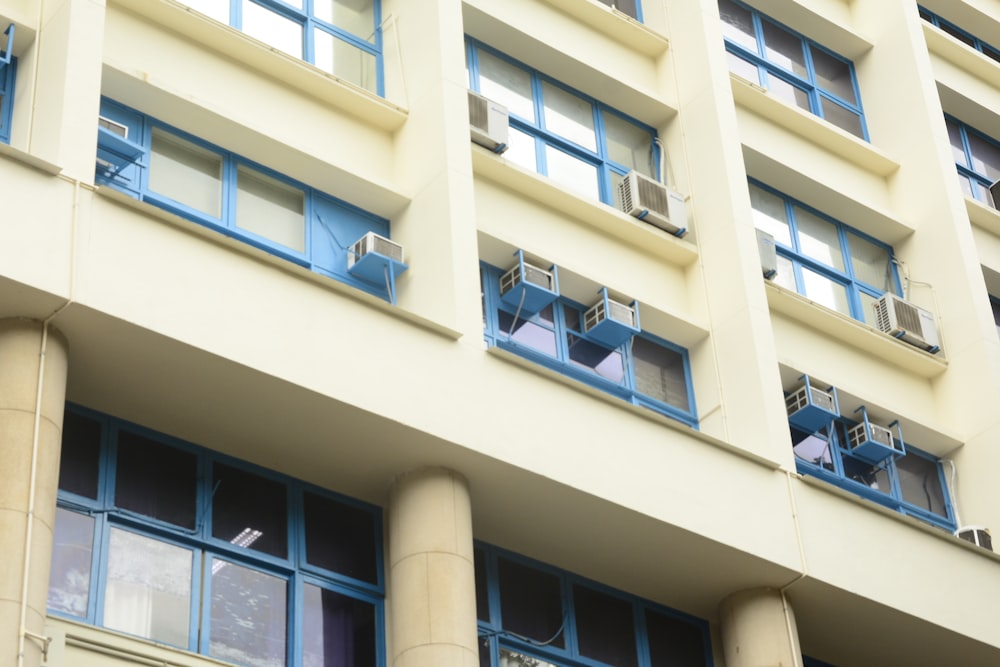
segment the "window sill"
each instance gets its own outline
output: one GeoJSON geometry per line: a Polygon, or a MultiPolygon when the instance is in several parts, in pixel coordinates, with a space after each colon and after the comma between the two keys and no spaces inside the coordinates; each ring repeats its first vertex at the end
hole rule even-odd
{"type": "Polygon", "coordinates": [[[655,32],[637,20],[596,0],[544,0],[578,21],[584,23],[598,31],[607,35],[622,44],[651,57],[656,57],[667,51],[669,43],[666,37],[655,32]]]}
{"type": "Polygon", "coordinates": [[[62,167],[54,164],[28,153],[4,143],[0,143],[0,156],[21,162],[27,165],[51,175],[59,175],[62,171],[62,167]]]}
{"type": "Polygon", "coordinates": [[[44,633],[52,638],[48,656],[43,663],[44,667],[72,667],[74,663],[70,661],[67,649],[72,649],[76,657],[85,656],[99,661],[116,659],[135,664],[145,664],[175,667],[205,667],[209,665],[224,667],[230,664],[206,655],[196,654],[184,649],[173,647],[59,616],[47,615],[44,633]]]}
{"type": "Polygon", "coordinates": [[[973,48],[952,37],[925,21],[921,21],[925,39],[929,51],[965,71],[996,88],[1000,88],[1000,65],[996,62],[973,48]]]}
{"type": "Polygon", "coordinates": [[[865,352],[923,378],[933,378],[944,372],[948,365],[946,359],[942,358],[943,352],[933,355],[889,336],[866,324],[832,310],[805,297],[768,281],[765,286],[769,306],[772,310],[865,352]]]}
{"type": "MultiPolygon", "coordinates": [[[[269,46],[231,27],[203,15],[176,0],[150,0],[146,2],[135,2],[128,0],[110,0],[109,4],[152,21],[244,65],[281,81],[285,84],[387,132],[398,130],[406,121],[408,114],[406,110],[362,88],[318,69],[308,63],[269,46]]],[[[113,67],[127,73],[133,70],[127,63],[107,63],[113,67]]],[[[142,77],[143,73],[135,71],[134,76],[142,77]]]]}
{"type": "Polygon", "coordinates": [[[886,177],[898,170],[899,164],[870,144],[808,112],[779,100],[759,86],[730,73],[731,86],[735,102],[740,106],[771,121],[776,125],[791,131],[803,139],[838,156],[879,177],[886,177]]]}
{"type": "Polygon", "coordinates": [[[472,161],[475,174],[501,185],[548,207],[558,210],[638,249],[682,267],[692,265],[698,257],[695,245],[616,210],[605,204],[582,197],[560,186],[546,177],[513,164],[483,148],[472,145],[472,161]]]}
{"type": "Polygon", "coordinates": [[[970,222],[975,226],[1000,238],[1000,211],[984,204],[966,195],[965,200],[965,206],[970,222]]]}

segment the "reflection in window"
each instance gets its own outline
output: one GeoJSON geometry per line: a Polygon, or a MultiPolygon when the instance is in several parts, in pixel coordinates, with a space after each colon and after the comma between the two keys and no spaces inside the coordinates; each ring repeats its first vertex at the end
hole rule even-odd
{"type": "Polygon", "coordinates": [[[952,117],[945,117],[960,182],[965,194],[989,206],[998,207],[998,202],[994,202],[989,190],[990,185],[1000,179],[1000,143],[975,129],[952,117]]]}
{"type": "Polygon", "coordinates": [[[303,598],[304,609],[303,648],[302,667],[351,667],[357,665],[375,665],[376,658],[375,608],[373,604],[359,600],[310,584],[305,584],[303,598]]]}
{"type": "Polygon", "coordinates": [[[217,558],[213,564],[211,578],[211,632],[209,642],[209,656],[253,667],[280,667],[285,665],[286,638],[285,633],[287,608],[286,603],[287,583],[284,579],[217,558]]]}
{"type": "Polygon", "coordinates": [[[48,595],[48,609],[79,617],[86,616],[90,599],[90,583],[95,521],[93,517],[70,511],[60,507],[56,511],[56,518],[48,595]]]}

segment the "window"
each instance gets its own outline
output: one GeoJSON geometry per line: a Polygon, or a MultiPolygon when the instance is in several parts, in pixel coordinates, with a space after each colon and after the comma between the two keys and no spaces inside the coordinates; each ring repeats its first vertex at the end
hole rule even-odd
{"type": "Polygon", "coordinates": [[[618,667],[705,667],[710,664],[711,649],[707,624],[703,621],[677,612],[485,544],[477,543],[475,550],[477,613],[479,623],[481,667],[576,667],[584,665],[618,667]]]}
{"type": "Polygon", "coordinates": [[[68,406],[65,417],[48,607],[52,613],[251,667],[302,665],[306,667],[375,667],[382,664],[383,606],[384,588],[381,560],[381,510],[100,414],[68,406]]]}
{"type": "Polygon", "coordinates": [[[11,134],[11,123],[15,80],[16,60],[12,54],[15,28],[14,24],[9,24],[0,37],[4,46],[0,53],[0,143],[9,143],[11,134]]]}
{"type": "Polygon", "coordinates": [[[849,446],[848,430],[858,422],[839,416],[814,432],[808,432],[791,423],[792,441],[798,472],[818,477],[870,500],[951,531],[956,527],[942,467],[938,459],[915,448],[909,443],[905,444],[905,456],[889,457],[876,465],[853,455],[849,446]]]}
{"type": "Polygon", "coordinates": [[[369,231],[389,237],[389,222],[292,180],[219,147],[207,143],[149,117],[108,100],[102,100],[96,176],[97,184],[113,187],[139,199],[305,267],[392,301],[394,293],[391,277],[381,281],[348,272],[349,247],[369,231]]]}
{"type": "Polygon", "coordinates": [[[640,21],[642,20],[640,0],[599,0],[603,4],[612,7],[625,14],[640,21]]]}
{"type": "Polygon", "coordinates": [[[1000,62],[1000,51],[946,20],[922,7],[918,7],[919,13],[922,19],[962,42],[987,56],[995,61],[1000,62]]]}
{"type": "Polygon", "coordinates": [[[945,120],[961,187],[965,194],[987,205],[998,206],[988,190],[990,185],[1000,179],[1000,143],[975,129],[950,116],[946,116],[945,120]]]}
{"type": "Polygon", "coordinates": [[[339,78],[383,96],[381,10],[378,0],[290,0],[286,3],[275,0],[180,0],[185,4],[205,15],[241,30],[246,34],[276,49],[303,60],[339,78]]]}
{"type": "Polygon", "coordinates": [[[874,304],[885,292],[898,293],[898,278],[892,254],[892,248],[761,184],[751,181],[749,185],[755,227],[774,236],[777,253],[778,272],[773,282],[797,292],[822,305],[875,326],[874,304]]]}
{"type": "Polygon", "coordinates": [[[483,264],[481,278],[483,287],[485,336],[488,345],[504,349],[635,404],[646,407],[693,427],[698,424],[691,384],[688,354],[686,350],[646,332],[633,336],[617,347],[611,347],[583,330],[583,315],[589,306],[561,297],[533,315],[500,300],[499,283],[503,270],[483,264]]]}
{"type": "Polygon", "coordinates": [[[561,185],[583,196],[615,205],[618,185],[632,169],[655,178],[657,173],[658,150],[655,146],[656,130],[630,118],[474,41],[468,40],[467,56],[471,89],[507,107],[510,114],[509,146],[503,157],[521,166],[547,176],[561,185]]]}
{"type": "Polygon", "coordinates": [[[732,73],[761,86],[783,101],[806,110],[863,139],[868,139],[854,68],[850,61],[795,33],[745,5],[729,0],[718,0],[730,69],[732,73]]]}

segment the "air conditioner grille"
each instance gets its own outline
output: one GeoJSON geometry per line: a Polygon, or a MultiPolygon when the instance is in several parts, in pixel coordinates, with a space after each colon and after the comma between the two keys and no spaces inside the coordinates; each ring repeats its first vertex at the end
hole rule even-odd
{"type": "Polygon", "coordinates": [[[648,179],[637,179],[637,190],[639,202],[639,206],[669,217],[669,210],[668,191],[663,185],[648,179]]]}
{"type": "Polygon", "coordinates": [[[873,424],[869,424],[870,430],[871,440],[891,448],[894,446],[894,442],[892,434],[890,430],[881,426],[873,424]]]}
{"type": "Polygon", "coordinates": [[[387,257],[397,262],[403,263],[403,250],[402,246],[376,234],[370,232],[360,239],[354,244],[353,253],[356,257],[361,257],[373,252],[387,257]]]}
{"type": "Polygon", "coordinates": [[[554,289],[552,273],[528,264],[524,264],[524,277],[525,281],[541,287],[550,291],[554,289]]]}
{"type": "Polygon", "coordinates": [[[584,313],[584,330],[588,331],[605,319],[605,308],[603,300],[584,313]]]}
{"type": "Polygon", "coordinates": [[[959,538],[991,551],[993,550],[992,545],[992,541],[990,531],[984,528],[974,528],[971,527],[959,529],[956,534],[959,538]]]}
{"type": "Polygon", "coordinates": [[[487,99],[479,96],[469,95],[469,119],[472,126],[484,132],[488,132],[489,128],[489,123],[488,119],[489,111],[489,103],[487,99]]]}
{"type": "Polygon", "coordinates": [[[830,412],[835,412],[834,400],[832,395],[828,393],[810,386],[810,398],[813,405],[824,409],[830,412]]]}

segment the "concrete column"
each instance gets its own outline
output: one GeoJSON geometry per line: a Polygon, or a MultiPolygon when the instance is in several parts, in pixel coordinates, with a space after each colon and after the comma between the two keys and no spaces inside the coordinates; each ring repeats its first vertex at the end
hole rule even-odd
{"type": "Polygon", "coordinates": [[[738,592],[725,599],[720,606],[721,634],[726,667],[802,667],[803,663],[794,616],[791,607],[785,604],[779,591],[775,589],[761,588],[738,592]]]}
{"type": "Polygon", "coordinates": [[[469,491],[466,480],[455,472],[441,468],[423,468],[406,473],[396,480],[390,497],[388,546],[390,643],[388,654],[390,667],[478,667],[474,562],[469,491]]]}
{"type": "MultiPolygon", "coordinates": [[[[41,322],[25,319],[1,319],[0,324],[0,481],[0,627],[0,667],[12,667],[19,664],[22,616],[27,630],[39,635],[43,632],[52,546],[67,371],[67,347],[65,339],[49,327],[45,355],[41,356],[43,332],[41,322]],[[40,388],[41,398],[36,432],[36,403],[40,388]],[[39,387],[39,363],[45,363],[39,387]],[[25,576],[28,584],[24,595],[25,576]]],[[[37,667],[41,662],[41,645],[30,638],[23,641],[23,667],[37,667]]]]}

